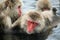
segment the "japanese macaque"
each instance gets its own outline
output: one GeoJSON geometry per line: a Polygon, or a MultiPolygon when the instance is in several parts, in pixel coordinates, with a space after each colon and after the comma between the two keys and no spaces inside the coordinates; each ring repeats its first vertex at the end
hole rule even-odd
{"type": "MultiPolygon", "coordinates": [[[[17,18],[21,16],[21,2],[18,0],[5,0],[7,1],[3,2],[4,3],[3,7],[6,8],[4,12],[3,10],[4,13],[11,17],[12,21],[15,21],[17,18]]],[[[2,5],[2,4],[1,3],[1,5],[2,5]]]]}
{"type": "Polygon", "coordinates": [[[18,17],[22,16],[21,15],[21,2],[18,0],[7,0],[9,1],[8,8],[8,14],[11,18],[14,22],[18,17]]]}
{"type": "Polygon", "coordinates": [[[13,27],[17,25],[21,25],[20,26],[24,31],[28,33],[28,34],[41,31],[41,30],[42,28],[43,29],[45,25],[45,21],[43,17],[42,18],[42,14],[41,16],[40,13],[36,11],[37,12],[33,11],[29,11],[29,12],[21,17],[16,21],[12,24],[12,28],[13,27]],[[36,25],[33,27],[31,26],[36,25]],[[31,27],[28,26],[30,25],[31,27]],[[32,24],[30,24],[30,23],[31,23],[32,24]],[[38,27],[35,27],[36,26],[38,27]],[[42,27],[39,27],[40,26],[42,27]],[[38,30],[39,30],[40,31],[38,31],[38,30]],[[40,29],[40,28],[41,28],[41,29],[40,29]]]}
{"type": "MultiPolygon", "coordinates": [[[[12,24],[12,27],[19,25],[20,27],[23,31],[21,32],[24,32],[30,35],[31,34],[40,33],[41,35],[39,36],[45,40],[48,36],[50,34],[51,34],[53,28],[59,23],[60,23],[60,16],[58,16],[54,15],[53,11],[51,10],[45,10],[47,11],[39,12],[35,11],[31,11],[21,17],[12,24]]],[[[21,30],[20,29],[20,31],[21,31],[21,30]]]]}
{"type": "Polygon", "coordinates": [[[15,21],[18,17],[22,16],[19,14],[21,13],[20,9],[21,5],[21,2],[18,0],[8,0],[4,1],[4,2],[0,4],[0,21],[1,23],[0,24],[3,24],[4,26],[4,30],[5,28],[4,32],[6,30],[7,32],[11,27],[12,21],[12,20],[15,21]],[[7,29],[8,29],[8,30],[7,30],[7,29]]]}
{"type": "Polygon", "coordinates": [[[39,11],[51,10],[53,10],[53,11],[56,16],[56,13],[57,9],[53,7],[53,9],[51,3],[50,4],[49,0],[38,0],[36,4],[36,9],[39,11]]]}
{"type": "Polygon", "coordinates": [[[43,11],[46,10],[50,10],[51,8],[51,2],[50,4],[49,0],[38,0],[36,6],[37,10],[43,11]]]}
{"type": "Polygon", "coordinates": [[[50,2],[48,1],[50,0],[38,0],[36,6],[37,11],[42,11],[49,10],[53,10],[54,15],[56,15],[57,8],[56,10],[56,8],[52,8],[52,6],[50,2]]]}
{"type": "MultiPolygon", "coordinates": [[[[10,31],[12,30],[9,30],[13,27],[11,27],[12,21],[15,21],[18,17],[22,16],[20,15],[21,11],[21,2],[18,0],[7,0],[1,3],[0,4],[0,33],[2,33],[3,36],[2,39],[7,40],[8,40],[12,39],[12,35],[3,35],[3,34],[9,32],[7,33],[11,34],[10,31]]],[[[14,40],[16,39],[17,40],[15,36],[15,39],[14,40]]],[[[0,36],[0,38],[1,38],[1,37],[0,36]]]]}

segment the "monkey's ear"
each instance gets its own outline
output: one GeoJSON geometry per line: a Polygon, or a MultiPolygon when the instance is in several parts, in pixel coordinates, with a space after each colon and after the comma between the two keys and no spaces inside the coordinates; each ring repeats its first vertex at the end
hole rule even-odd
{"type": "Polygon", "coordinates": [[[53,8],[52,9],[52,10],[55,16],[56,14],[57,9],[55,7],[53,8]]]}
{"type": "Polygon", "coordinates": [[[56,8],[52,8],[53,12],[56,12],[58,10],[56,8]]]}

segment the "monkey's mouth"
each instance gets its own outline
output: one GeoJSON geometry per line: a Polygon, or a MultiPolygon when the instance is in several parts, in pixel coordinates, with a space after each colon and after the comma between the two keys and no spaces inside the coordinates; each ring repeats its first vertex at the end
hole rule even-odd
{"type": "Polygon", "coordinates": [[[33,31],[34,31],[35,27],[39,24],[35,22],[29,20],[28,22],[27,20],[27,32],[30,33],[33,31]]]}

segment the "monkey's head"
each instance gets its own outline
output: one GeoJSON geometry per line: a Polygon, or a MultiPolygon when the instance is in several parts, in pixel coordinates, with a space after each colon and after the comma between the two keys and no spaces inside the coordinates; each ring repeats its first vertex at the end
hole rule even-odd
{"type": "Polygon", "coordinates": [[[21,26],[26,33],[30,34],[34,33],[38,33],[44,28],[45,24],[43,23],[45,23],[44,19],[40,14],[40,13],[35,11],[31,11],[29,12],[25,15],[23,17],[21,21],[21,26]]]}
{"type": "Polygon", "coordinates": [[[14,5],[18,6],[21,6],[21,2],[18,0],[7,0],[5,3],[6,6],[11,7],[9,8],[16,6],[14,5]]]}
{"type": "Polygon", "coordinates": [[[46,10],[50,10],[51,9],[51,5],[49,1],[47,0],[39,0],[37,1],[37,5],[36,5],[38,10],[42,10],[42,11],[46,10]]]}
{"type": "Polygon", "coordinates": [[[34,21],[35,20],[39,20],[37,19],[41,18],[39,13],[37,12],[32,12],[32,11],[28,13],[29,17],[34,21]]]}
{"type": "Polygon", "coordinates": [[[24,31],[29,34],[38,33],[39,33],[46,30],[50,27],[50,25],[53,20],[54,15],[52,10],[48,10],[41,12],[32,11],[28,12],[26,15],[25,14],[21,20],[21,26],[24,31]]]}
{"type": "Polygon", "coordinates": [[[52,10],[54,14],[55,16],[56,14],[57,9],[53,7],[52,10]]]}

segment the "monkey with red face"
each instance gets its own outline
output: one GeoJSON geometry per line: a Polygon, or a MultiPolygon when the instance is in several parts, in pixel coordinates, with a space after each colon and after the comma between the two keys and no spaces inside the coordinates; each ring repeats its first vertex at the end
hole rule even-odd
{"type": "Polygon", "coordinates": [[[36,9],[39,11],[51,10],[53,10],[53,11],[56,16],[56,13],[57,9],[53,7],[52,6],[50,2],[48,1],[50,0],[38,0],[36,4],[36,9]]]}
{"type": "MultiPolygon", "coordinates": [[[[56,15],[57,8],[56,10],[56,8],[52,8],[52,6],[50,2],[48,1],[50,0],[38,0],[36,6],[37,10],[40,11],[52,10],[53,10],[54,15],[56,15]]],[[[57,26],[56,25],[56,27],[57,27],[57,26]]]]}
{"type": "Polygon", "coordinates": [[[22,16],[21,19],[20,18],[15,23],[14,22],[12,26],[20,25],[22,29],[24,29],[25,32],[27,32],[29,34],[32,33],[36,31],[38,32],[37,30],[41,31],[40,30],[44,28],[44,23],[45,23],[44,18],[38,12],[35,12],[35,11],[30,11],[30,12],[22,16]],[[33,31],[33,29],[37,28],[37,30],[33,31]],[[39,27],[38,26],[41,26],[41,29],[39,29],[39,27]],[[35,26],[37,26],[36,28],[35,26]],[[42,19],[40,20],[40,19],[42,19]],[[31,25],[29,26],[29,25],[31,25]],[[36,25],[34,26],[34,25],[36,25]],[[42,22],[42,23],[41,23],[42,22]],[[34,27],[33,26],[34,26],[34,27]],[[42,26],[43,26],[43,27],[42,26]]]}
{"type": "MultiPolygon", "coordinates": [[[[3,33],[4,33],[7,34],[5,33],[12,31],[10,29],[12,28],[11,24],[12,26],[12,22],[14,22],[17,18],[21,16],[21,2],[18,0],[7,0],[5,1],[4,2],[0,4],[0,26],[1,32],[3,29],[3,33]],[[1,27],[1,25],[2,25],[2,26],[1,27]]],[[[9,40],[9,38],[7,39],[8,36],[10,37],[11,35],[4,35],[2,33],[3,37],[2,39],[6,40],[4,39],[8,40],[9,40]],[[6,38],[5,39],[5,37],[6,37],[6,38]]],[[[10,32],[9,34],[11,34],[10,32]]],[[[12,38],[13,37],[11,37],[11,38],[12,38]]],[[[16,38],[16,37],[15,36],[15,38],[16,38]]]]}
{"type": "Polygon", "coordinates": [[[7,1],[3,2],[4,3],[0,5],[5,9],[4,13],[11,17],[13,23],[13,21],[14,21],[21,16],[22,11],[21,10],[21,1],[17,0],[5,0],[7,1]]]}
{"type": "Polygon", "coordinates": [[[49,19],[49,21],[52,21],[52,18],[54,15],[53,12],[50,9],[49,11],[45,11],[40,13],[40,12],[37,12],[37,11],[31,11],[19,18],[15,23],[13,23],[13,25],[12,25],[13,27],[17,25],[20,25],[22,29],[24,29],[27,33],[29,33],[29,28],[32,34],[34,31],[37,31],[38,32],[37,30],[39,30],[39,31],[44,28],[45,25],[45,19],[49,19]],[[32,27],[32,25],[35,25],[35,26],[40,26],[40,28],[39,27],[36,27],[36,30],[32,31],[33,28],[35,28],[35,27],[32,27]],[[31,26],[29,27],[30,24],[31,24],[31,26]],[[23,21],[25,21],[23,22],[23,21]],[[27,26],[25,27],[25,26],[27,26]],[[40,29],[40,28],[42,28],[40,29]],[[44,13],[45,13],[45,14],[44,13]],[[49,16],[50,15],[50,16],[49,16]],[[42,26],[43,26],[43,27],[42,26]]]}
{"type": "Polygon", "coordinates": [[[8,16],[10,16],[12,20],[12,22],[13,22],[20,17],[22,12],[21,9],[21,2],[18,0],[7,0],[6,5],[8,6],[7,10],[8,8],[7,12],[8,10],[7,14],[8,12],[8,16]],[[8,1],[8,5],[7,3],[8,1]]]}
{"type": "Polygon", "coordinates": [[[3,24],[9,28],[11,28],[11,25],[13,21],[17,19],[17,18],[21,16],[20,13],[21,15],[21,9],[20,11],[21,3],[19,0],[7,0],[1,3],[0,4],[0,18],[3,24]],[[12,20],[12,21],[11,22],[11,20],[12,20]]]}
{"type": "Polygon", "coordinates": [[[50,0],[38,0],[36,6],[37,10],[42,10],[40,11],[49,10],[51,9],[51,5],[49,1],[50,0]]]}

